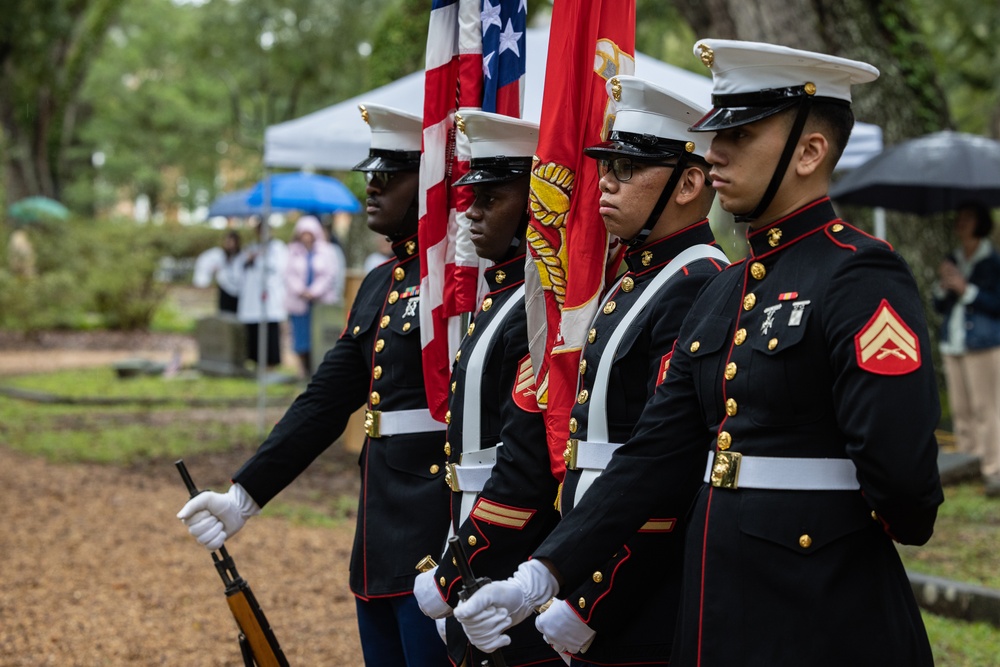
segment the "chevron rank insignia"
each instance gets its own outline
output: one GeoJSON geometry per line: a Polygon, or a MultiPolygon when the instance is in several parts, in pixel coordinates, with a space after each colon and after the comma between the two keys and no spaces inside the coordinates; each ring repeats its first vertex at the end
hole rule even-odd
{"type": "Polygon", "coordinates": [[[883,299],[872,317],[855,337],[855,343],[857,362],[862,369],[879,375],[903,375],[917,370],[921,365],[919,343],[916,335],[905,323],[887,301],[883,299]]]}
{"type": "Polygon", "coordinates": [[[658,386],[664,382],[666,378],[670,363],[670,358],[671,360],[673,350],[672,350],[662,357],[657,378],[656,386],[658,386]]]}
{"type": "Polygon", "coordinates": [[[518,368],[518,376],[512,390],[512,398],[517,406],[526,411],[536,413],[541,412],[536,395],[535,375],[533,369],[530,354],[524,357],[521,361],[518,368]]]}

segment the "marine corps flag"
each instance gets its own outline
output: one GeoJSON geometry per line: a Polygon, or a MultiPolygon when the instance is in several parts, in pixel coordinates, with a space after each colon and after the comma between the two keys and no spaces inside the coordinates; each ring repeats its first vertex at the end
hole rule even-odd
{"type": "Polygon", "coordinates": [[[469,223],[464,213],[472,201],[471,188],[450,186],[469,170],[470,151],[464,135],[456,130],[455,112],[463,107],[519,117],[521,113],[526,50],[525,46],[526,0],[433,0],[426,48],[423,144],[420,172],[419,217],[419,244],[421,256],[421,336],[424,379],[429,409],[436,420],[444,421],[448,403],[451,365],[463,332],[459,316],[477,309],[479,280],[488,262],[479,259],[468,235],[469,223]]]}
{"type": "Polygon", "coordinates": [[[606,273],[613,275],[621,258],[616,240],[613,245],[598,213],[598,180],[595,161],[583,156],[583,148],[603,141],[611,124],[613,110],[606,91],[606,81],[616,75],[634,73],[635,0],[555,0],[552,14],[538,148],[531,178],[529,242],[526,276],[526,304],[531,354],[537,373],[537,397],[545,411],[552,472],[561,479],[565,471],[563,454],[569,434],[569,419],[574,400],[587,401],[576,395],[579,357],[606,282],[606,273]]]}

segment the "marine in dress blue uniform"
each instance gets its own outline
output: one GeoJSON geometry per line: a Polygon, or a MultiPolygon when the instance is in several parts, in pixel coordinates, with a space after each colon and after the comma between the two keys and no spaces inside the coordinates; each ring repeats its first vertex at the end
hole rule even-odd
{"type": "MultiPolygon", "coordinates": [[[[614,450],[629,438],[647,400],[665,375],[681,323],[701,287],[729,262],[716,246],[707,217],[715,193],[707,183],[708,165],[703,159],[712,135],[691,135],[686,129],[707,110],[682,97],[634,76],[617,76],[608,81],[608,91],[615,104],[615,120],[608,140],[583,152],[599,161],[601,205],[609,231],[624,237],[627,271],[609,290],[593,322],[579,365],[578,397],[569,425],[571,436],[565,455],[567,470],[561,497],[562,514],[569,514],[607,464],[614,450]],[[629,209],[630,200],[643,202],[629,209]]],[[[659,501],[640,530],[605,565],[593,571],[583,584],[553,603],[536,621],[552,644],[573,654],[572,665],[668,664],[681,579],[685,505],[659,501]],[[576,639],[589,636],[585,645],[576,639]]]]}
{"type": "Polygon", "coordinates": [[[350,566],[350,587],[356,598],[362,648],[367,665],[446,666],[446,653],[432,621],[421,614],[412,593],[417,561],[430,550],[438,550],[447,536],[449,503],[441,457],[445,426],[431,418],[424,393],[419,329],[420,271],[416,229],[416,197],[422,121],[418,118],[377,104],[360,108],[372,131],[371,155],[354,168],[366,173],[369,227],[393,240],[394,258],[373,269],[363,280],[340,338],[325,356],[306,389],[293,403],[255,454],[233,475],[234,487],[248,495],[256,512],[305,470],[344,430],[351,414],[366,406],[366,436],[359,459],[361,481],[356,532],[350,566]]]}
{"type": "MultiPolygon", "coordinates": [[[[480,111],[460,111],[459,125],[468,137],[471,151],[470,171],[455,183],[474,187],[475,200],[468,210],[471,236],[479,257],[496,262],[484,275],[488,290],[466,331],[453,366],[447,437],[443,452],[447,483],[452,496],[452,527],[463,543],[476,577],[505,578],[536,547],[560,519],[554,505],[559,483],[551,471],[543,416],[537,404],[524,305],[524,281],[528,193],[531,163],[538,139],[537,123],[480,111]]],[[[416,593],[423,609],[436,617],[449,617],[463,584],[450,554],[443,555],[439,566],[417,580],[416,593]]],[[[535,628],[526,626],[512,632],[513,643],[503,653],[507,665],[563,665],[535,628]]],[[[485,656],[471,647],[460,625],[450,618],[446,621],[449,655],[454,664],[480,665],[485,656]]]]}
{"type": "MultiPolygon", "coordinates": [[[[694,51],[713,72],[715,108],[693,128],[717,133],[708,153],[713,183],[724,207],[749,224],[750,255],[708,283],[682,325],[667,377],[646,407],[634,433],[584,499],[533,555],[547,563],[552,581],[539,580],[518,604],[529,607],[556,585],[573,586],[589,575],[594,563],[646,519],[652,501],[667,496],[696,494],[685,541],[685,574],[672,665],[931,665],[933,661],[922,621],[893,542],[922,545],[930,537],[942,495],[936,464],[939,405],[921,300],[906,262],[883,241],[869,237],[838,218],[825,194],[834,165],[851,127],[850,85],[875,79],[878,70],[864,63],[767,44],[702,39],[694,51]],[[666,432],[680,444],[668,450],[657,445],[666,432]]],[[[483,606],[507,588],[484,589],[455,615],[475,628],[483,606]]],[[[477,634],[476,641],[486,645],[502,623],[477,634]]]]}

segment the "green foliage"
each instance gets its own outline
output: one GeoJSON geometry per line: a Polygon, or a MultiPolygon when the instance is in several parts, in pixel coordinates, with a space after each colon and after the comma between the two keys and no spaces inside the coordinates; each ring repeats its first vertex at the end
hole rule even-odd
{"type": "Polygon", "coordinates": [[[1000,630],[986,623],[973,623],[936,616],[923,611],[923,618],[932,647],[936,667],[1000,667],[1000,656],[997,649],[1000,638],[1000,630]]]}
{"type": "Polygon", "coordinates": [[[374,32],[372,46],[371,72],[369,82],[372,88],[387,84],[401,77],[423,68],[430,14],[429,3],[424,0],[393,0],[392,4],[382,13],[374,32]]]}

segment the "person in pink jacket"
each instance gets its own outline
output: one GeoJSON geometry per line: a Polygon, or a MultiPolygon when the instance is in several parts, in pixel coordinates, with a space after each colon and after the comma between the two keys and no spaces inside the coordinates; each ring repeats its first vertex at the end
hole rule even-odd
{"type": "Polygon", "coordinates": [[[334,288],[339,267],[334,250],[328,241],[321,224],[316,217],[307,215],[300,218],[295,225],[293,239],[289,245],[288,258],[284,276],[285,284],[285,304],[291,327],[293,349],[301,361],[304,376],[308,378],[312,374],[311,353],[312,303],[333,303],[338,300],[334,288]]]}

